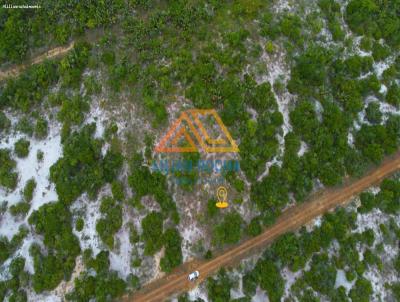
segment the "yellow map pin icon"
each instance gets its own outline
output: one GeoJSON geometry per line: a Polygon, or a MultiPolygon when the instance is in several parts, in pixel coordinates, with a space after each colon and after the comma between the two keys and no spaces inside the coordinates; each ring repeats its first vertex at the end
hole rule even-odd
{"type": "Polygon", "coordinates": [[[216,203],[216,207],[221,208],[227,208],[229,205],[227,201],[227,194],[228,196],[227,190],[224,186],[220,186],[217,190],[217,194],[218,202],[216,203]]]}

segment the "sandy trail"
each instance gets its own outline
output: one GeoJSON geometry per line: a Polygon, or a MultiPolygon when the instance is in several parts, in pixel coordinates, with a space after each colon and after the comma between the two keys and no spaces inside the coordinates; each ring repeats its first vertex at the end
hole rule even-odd
{"type": "Polygon", "coordinates": [[[211,275],[216,273],[220,268],[232,265],[265,247],[278,237],[288,232],[293,231],[306,224],[311,220],[347,202],[354,196],[360,193],[369,187],[378,183],[395,172],[400,168],[400,152],[395,155],[388,158],[378,167],[367,174],[361,179],[350,181],[346,184],[340,187],[326,190],[322,193],[317,194],[307,202],[294,206],[283,213],[274,225],[268,228],[260,235],[245,241],[235,247],[232,247],[209,261],[200,261],[187,263],[176,269],[173,273],[151,283],[146,286],[140,291],[133,295],[124,297],[123,301],[148,302],[161,302],[173,295],[187,291],[196,286],[211,275]],[[200,278],[196,283],[192,283],[187,280],[188,273],[197,269],[200,273],[200,278]]]}
{"type": "Polygon", "coordinates": [[[65,55],[68,52],[74,47],[74,42],[71,42],[70,44],[64,47],[57,47],[46,52],[34,58],[29,62],[25,64],[19,65],[16,66],[11,68],[4,71],[0,70],[0,81],[4,80],[11,77],[17,77],[19,74],[30,66],[36,64],[40,63],[47,59],[51,59],[57,57],[65,55]]]}

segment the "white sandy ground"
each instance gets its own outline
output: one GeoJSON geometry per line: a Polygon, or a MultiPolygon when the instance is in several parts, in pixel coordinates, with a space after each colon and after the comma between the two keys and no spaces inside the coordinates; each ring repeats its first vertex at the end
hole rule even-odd
{"type": "Polygon", "coordinates": [[[110,269],[117,271],[121,278],[126,279],[131,272],[131,253],[132,247],[129,240],[129,230],[125,227],[119,231],[116,235],[118,239],[120,245],[119,247],[119,251],[114,251],[110,252],[110,269]]]}
{"type": "Polygon", "coordinates": [[[288,267],[283,268],[281,271],[282,276],[285,281],[285,286],[284,293],[282,299],[282,300],[286,298],[291,296],[291,288],[299,278],[301,278],[304,272],[304,271],[308,271],[310,268],[310,264],[311,260],[309,260],[306,264],[304,269],[296,272],[292,272],[288,267]]]}
{"type": "Polygon", "coordinates": [[[108,120],[107,112],[101,109],[100,105],[98,101],[93,101],[91,105],[91,107],[89,115],[86,121],[86,124],[95,123],[96,125],[96,131],[94,135],[97,138],[101,138],[103,135],[105,128],[105,124],[108,120]]]}
{"type": "MultiPolygon", "coordinates": [[[[97,233],[96,229],[96,225],[97,221],[101,218],[101,214],[99,209],[100,205],[100,201],[90,201],[86,193],[77,199],[71,207],[72,212],[78,211],[79,212],[83,212],[84,227],[79,233],[74,227],[73,232],[79,239],[81,248],[83,250],[91,248],[95,257],[101,250],[102,243],[97,233]]],[[[108,192],[105,194],[101,194],[98,196],[107,196],[110,190],[108,188],[103,190],[108,192]]]]}
{"type": "Polygon", "coordinates": [[[208,302],[208,299],[205,287],[204,285],[200,285],[200,286],[195,288],[192,290],[188,292],[189,299],[192,301],[196,300],[196,299],[200,298],[207,302],[208,302]]]}
{"type": "Polygon", "coordinates": [[[237,270],[230,273],[230,277],[237,285],[236,287],[230,290],[231,299],[236,299],[240,298],[245,297],[244,293],[243,292],[243,286],[242,273],[237,270]]]}
{"type": "MultiPolygon", "coordinates": [[[[23,225],[28,226],[27,220],[31,213],[47,203],[58,200],[54,185],[50,183],[49,178],[50,167],[58,160],[62,153],[62,147],[60,141],[60,125],[53,121],[49,126],[49,133],[46,139],[42,140],[37,140],[18,133],[17,134],[11,133],[5,138],[1,138],[0,143],[0,148],[7,148],[13,150],[15,142],[21,138],[25,138],[30,141],[30,151],[27,158],[20,159],[13,155],[17,163],[16,168],[19,177],[17,187],[13,192],[7,192],[0,188],[0,200],[7,200],[9,206],[17,203],[23,199],[22,191],[28,179],[34,178],[37,184],[31,203],[31,208],[25,218],[16,218],[10,215],[8,211],[0,217],[0,236],[5,236],[10,240],[18,231],[19,227],[23,225]],[[45,154],[42,162],[37,162],[37,153],[39,149],[45,154]]],[[[0,280],[4,280],[9,278],[8,267],[12,260],[17,257],[21,256],[25,258],[25,270],[30,273],[34,272],[33,265],[33,261],[29,253],[29,249],[32,243],[37,243],[43,246],[40,236],[36,236],[29,234],[23,241],[21,247],[17,250],[13,256],[0,266],[0,280]]],[[[46,301],[50,302],[62,300],[53,294],[38,295],[29,290],[28,295],[28,301],[46,301]]],[[[6,112],[13,125],[17,122],[17,118],[11,114],[6,112]]]]}
{"type": "MultiPolygon", "coordinates": [[[[37,184],[31,203],[31,210],[27,216],[34,210],[38,209],[42,205],[51,201],[57,200],[57,194],[55,193],[55,189],[48,179],[50,167],[58,160],[61,155],[62,151],[60,140],[60,125],[57,123],[53,123],[49,128],[49,134],[47,138],[43,140],[37,140],[34,138],[30,138],[22,134],[12,134],[6,138],[0,141],[0,148],[5,148],[10,149],[14,160],[17,162],[16,170],[19,176],[17,188],[12,192],[7,192],[0,188],[0,199],[8,201],[8,205],[12,205],[22,200],[22,191],[26,183],[29,179],[34,178],[37,184]],[[21,138],[24,138],[30,141],[29,155],[25,158],[18,158],[13,153],[14,143],[21,138]],[[40,149],[44,154],[44,158],[42,162],[37,162],[37,153],[40,149]]],[[[5,230],[1,227],[0,233],[5,230]]]]}
{"type": "Polygon", "coordinates": [[[280,0],[273,6],[273,10],[278,14],[282,13],[289,12],[293,11],[293,6],[294,8],[295,1],[291,0],[280,0]]]}
{"type": "Polygon", "coordinates": [[[308,150],[309,149],[307,144],[305,142],[301,141],[300,149],[299,150],[297,154],[299,156],[303,156],[308,150]]]}
{"type": "MultiPolygon", "coordinates": [[[[22,137],[30,140],[30,151],[27,158],[20,159],[13,155],[13,157],[17,163],[16,170],[19,176],[17,188],[12,192],[7,192],[0,188],[0,200],[7,201],[9,206],[17,203],[23,199],[22,191],[26,183],[29,179],[34,178],[37,184],[36,188],[34,192],[32,201],[30,202],[31,208],[25,218],[15,218],[7,211],[4,215],[0,216],[0,236],[5,236],[10,240],[18,231],[21,225],[28,225],[27,220],[31,213],[41,207],[43,204],[57,200],[57,196],[54,185],[49,182],[49,169],[58,159],[62,152],[60,141],[60,125],[54,122],[49,128],[49,134],[47,138],[43,140],[38,140],[19,134],[10,134],[7,139],[3,138],[0,142],[0,148],[7,148],[13,151],[15,142],[22,137]],[[44,153],[44,158],[42,162],[38,162],[36,157],[39,149],[44,153]]],[[[33,271],[31,259],[28,255],[28,250],[31,242],[36,240],[29,236],[23,241],[21,249],[16,253],[23,255],[26,259],[26,268],[29,272],[33,271]]],[[[17,118],[9,116],[14,124],[17,118]]]]}
{"type": "MultiPolygon", "coordinates": [[[[96,256],[99,252],[105,248],[98,235],[96,229],[97,220],[101,218],[101,214],[99,210],[101,199],[105,196],[111,196],[111,190],[109,185],[105,185],[100,191],[96,200],[90,200],[86,193],[82,195],[75,201],[71,207],[71,211],[75,219],[83,214],[84,222],[84,227],[81,232],[77,232],[73,224],[73,232],[79,239],[82,251],[88,248],[93,249],[93,256],[96,256]]],[[[110,269],[117,271],[120,277],[125,278],[129,273],[130,264],[129,235],[124,227],[114,237],[119,246],[117,250],[110,252],[110,269]]],[[[84,269],[81,257],[78,256],[72,279],[67,282],[63,281],[56,289],[48,293],[38,295],[31,291],[28,294],[28,301],[43,301],[54,302],[63,301],[65,294],[73,289],[74,278],[78,276],[84,269]]],[[[85,125],[94,122],[96,125],[95,137],[100,138],[103,136],[106,124],[110,118],[105,110],[101,109],[100,103],[100,99],[93,99],[90,110],[85,121],[85,125]]],[[[28,251],[30,244],[27,244],[26,255],[27,262],[26,267],[30,268],[33,273],[33,264],[28,251]]],[[[61,145],[59,145],[59,155],[52,163],[48,163],[48,168],[61,156],[62,150],[61,145]]],[[[103,156],[108,147],[106,143],[102,150],[103,156]]],[[[57,200],[57,195],[54,191],[54,200],[57,200]]],[[[58,143],[60,141],[58,135],[58,143]]],[[[46,153],[44,149],[46,159],[46,153]]]]}
{"type": "MultiPolygon", "coordinates": [[[[198,221],[196,215],[202,212],[202,206],[201,199],[203,198],[198,193],[202,193],[206,194],[210,189],[210,185],[206,184],[203,192],[197,192],[196,194],[189,194],[176,187],[176,192],[173,197],[176,202],[180,217],[180,222],[177,228],[182,238],[182,254],[184,262],[189,261],[197,256],[194,247],[199,241],[206,239],[204,235],[206,231],[198,221]]],[[[203,245],[207,247],[207,242],[203,241],[203,245]]]]}
{"type": "Polygon", "coordinates": [[[182,248],[183,262],[185,262],[189,260],[193,255],[191,250],[192,250],[193,243],[195,243],[203,237],[203,234],[200,229],[196,225],[192,224],[186,227],[178,228],[182,237],[182,248]]]}
{"type": "Polygon", "coordinates": [[[335,284],[335,288],[342,286],[345,288],[347,293],[351,290],[352,286],[355,284],[356,280],[351,281],[351,282],[347,280],[346,275],[344,270],[340,270],[340,268],[337,272],[335,284]]]}
{"type": "Polygon", "coordinates": [[[267,296],[266,292],[259,287],[257,287],[256,292],[256,293],[252,298],[251,302],[269,302],[268,296],[267,296]]]}
{"type": "MultiPolygon", "coordinates": [[[[9,148],[13,153],[14,143],[21,138],[25,138],[30,141],[30,151],[27,158],[20,159],[12,154],[17,164],[15,169],[19,176],[17,188],[11,193],[0,188],[0,201],[7,201],[9,206],[17,203],[22,200],[22,191],[27,180],[34,178],[37,184],[31,203],[31,209],[25,218],[14,218],[8,211],[0,217],[0,236],[5,236],[10,240],[17,232],[21,225],[29,226],[27,221],[31,213],[47,203],[57,201],[58,197],[54,185],[49,182],[50,167],[62,156],[62,148],[60,136],[61,125],[53,120],[49,126],[49,133],[46,139],[38,140],[19,133],[12,133],[0,138],[0,148],[9,148]],[[36,156],[39,149],[45,154],[42,162],[38,162],[36,156]]],[[[110,188],[106,186],[101,191],[96,201],[90,201],[85,193],[78,198],[71,207],[71,212],[78,211],[83,213],[85,223],[83,231],[79,232],[73,229],[74,234],[80,239],[81,249],[92,248],[95,255],[104,248],[96,230],[96,222],[100,218],[99,207],[101,196],[111,195],[110,188]]],[[[122,228],[116,235],[116,239],[119,243],[119,249],[110,253],[110,266],[124,278],[128,275],[130,266],[130,251],[129,234],[127,228],[122,228]]],[[[29,249],[32,243],[36,242],[43,247],[41,236],[34,235],[30,232],[13,256],[0,266],[0,281],[9,278],[8,267],[14,257],[22,256],[26,259],[25,270],[34,274],[33,261],[29,253],[29,249]]],[[[85,124],[96,122],[96,128],[95,137],[102,137],[108,117],[100,107],[98,101],[93,101],[85,124]]],[[[53,292],[38,295],[32,291],[28,291],[28,300],[33,301],[62,301],[62,295],[72,287],[72,282],[62,282],[53,292]]],[[[13,127],[19,119],[10,113],[5,113],[11,121],[13,127]]],[[[74,274],[78,274],[83,268],[77,264],[74,274]]],[[[106,150],[102,150],[104,154],[106,150]]]]}

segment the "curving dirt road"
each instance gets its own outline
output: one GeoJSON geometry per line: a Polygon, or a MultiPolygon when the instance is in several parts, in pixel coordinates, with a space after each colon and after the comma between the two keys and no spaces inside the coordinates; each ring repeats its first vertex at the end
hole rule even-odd
{"type": "Polygon", "coordinates": [[[43,54],[36,57],[32,59],[29,63],[16,66],[11,68],[4,71],[0,70],[0,81],[12,77],[16,77],[24,70],[30,66],[36,64],[43,62],[44,60],[53,58],[64,55],[74,47],[74,42],[71,42],[68,46],[62,47],[57,47],[48,51],[43,54]]]}
{"type": "Polygon", "coordinates": [[[123,301],[146,302],[160,302],[165,300],[175,294],[181,293],[194,287],[211,275],[215,273],[221,268],[231,265],[259,250],[264,248],[276,238],[290,231],[294,231],[311,220],[330,210],[350,200],[352,196],[356,195],[369,187],[378,183],[395,172],[400,168],[400,152],[395,155],[386,159],[379,167],[372,171],[362,178],[335,189],[328,189],[321,194],[302,204],[293,207],[284,212],[274,225],[268,228],[260,235],[252,238],[208,261],[188,263],[177,269],[175,272],[148,285],[139,292],[131,296],[124,297],[123,301]],[[192,283],[187,280],[187,274],[194,270],[200,271],[200,278],[196,283],[192,283]]]}

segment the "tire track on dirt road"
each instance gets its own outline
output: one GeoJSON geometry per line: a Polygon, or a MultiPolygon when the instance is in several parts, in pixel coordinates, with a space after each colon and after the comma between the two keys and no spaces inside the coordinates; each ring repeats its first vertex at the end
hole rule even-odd
{"type": "Polygon", "coordinates": [[[360,193],[369,187],[378,183],[395,172],[400,169],[400,153],[397,154],[387,159],[378,167],[370,172],[362,178],[351,182],[344,186],[333,189],[327,189],[323,194],[316,197],[307,202],[295,206],[284,212],[274,225],[268,228],[261,234],[245,241],[237,246],[232,248],[217,256],[212,260],[205,262],[199,262],[197,266],[192,269],[200,272],[199,280],[195,283],[192,283],[187,280],[187,276],[190,271],[183,269],[153,282],[134,295],[124,297],[123,301],[146,302],[161,302],[171,297],[172,295],[184,292],[196,286],[211,275],[216,273],[220,268],[232,265],[238,261],[248,257],[257,250],[264,248],[275,239],[286,233],[297,229],[311,220],[347,202],[354,196],[360,193]]]}

